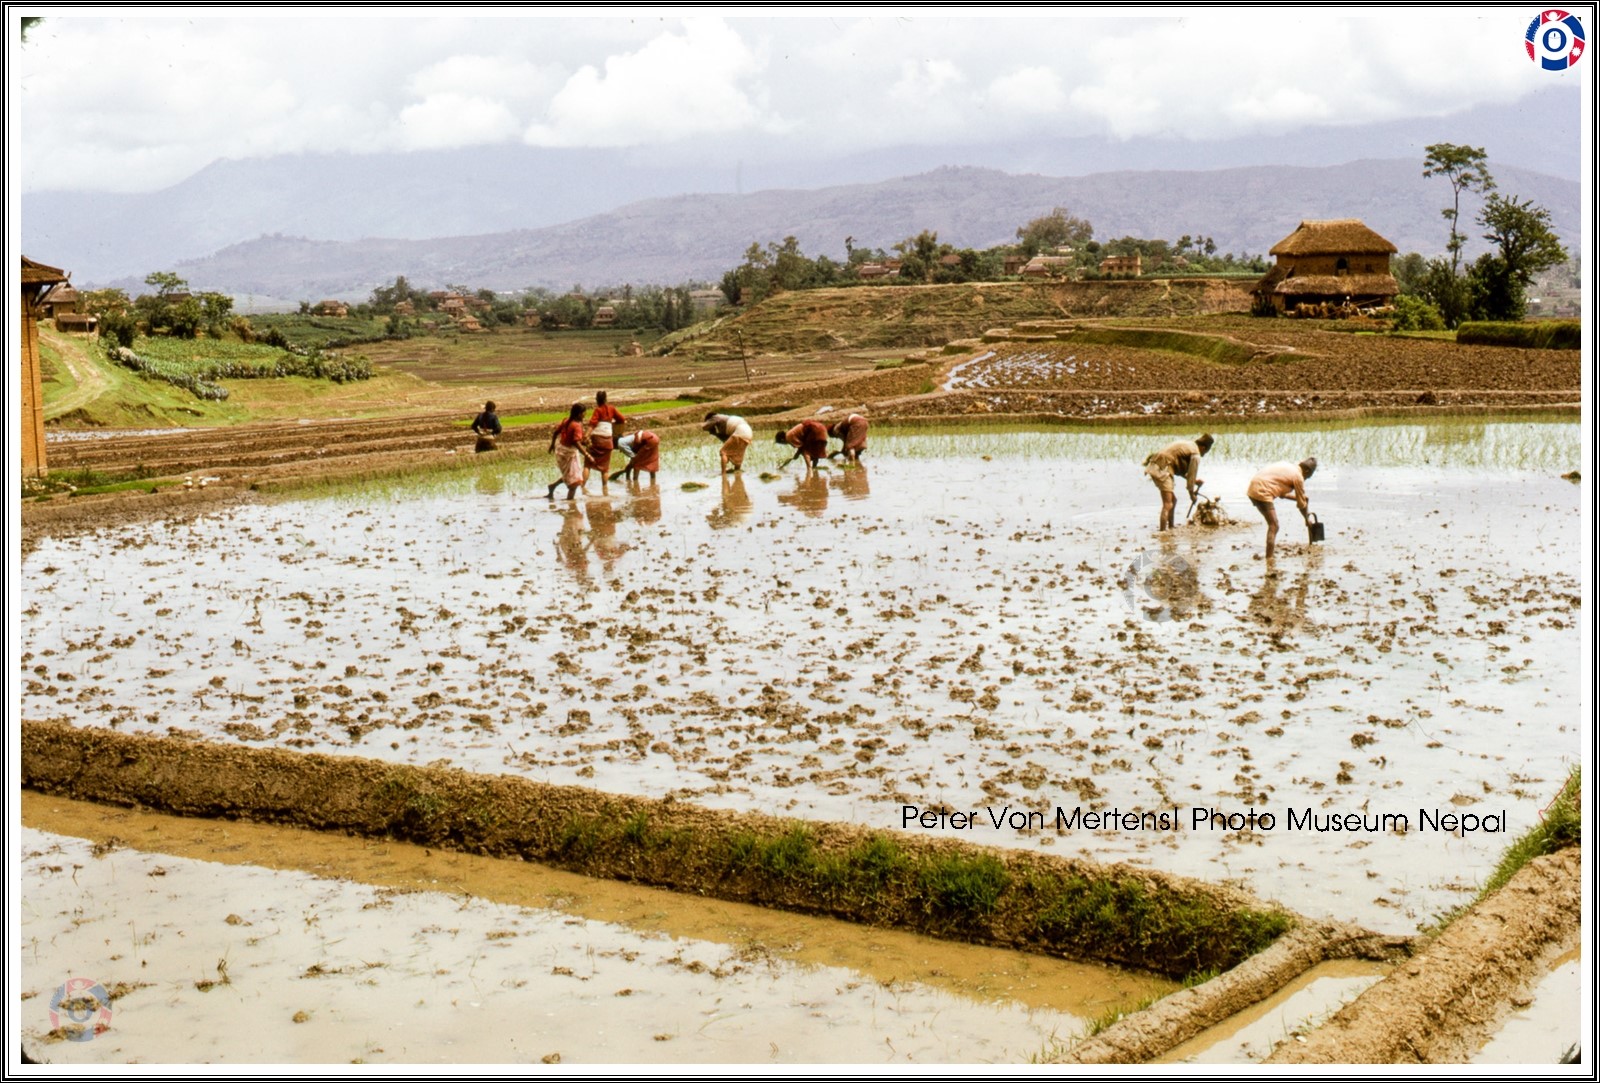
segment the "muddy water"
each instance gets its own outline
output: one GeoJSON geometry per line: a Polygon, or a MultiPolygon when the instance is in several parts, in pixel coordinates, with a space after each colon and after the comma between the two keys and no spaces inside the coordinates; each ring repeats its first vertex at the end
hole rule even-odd
{"type": "Polygon", "coordinates": [[[1083,1031],[1088,1018],[1171,990],[1171,983],[1115,971],[767,911],[575,876],[530,865],[260,825],[192,821],[29,794],[23,800],[22,872],[30,885],[22,923],[23,1037],[30,1050],[55,1062],[528,1062],[554,1055],[572,1062],[1022,1062],[1083,1031]],[[50,1018],[53,991],[70,978],[87,976],[113,996],[108,1031],[76,1041],[71,1021],[50,1018]]]}
{"type": "Polygon", "coordinates": [[[905,812],[939,804],[979,813],[963,838],[1143,863],[1248,887],[1302,911],[1405,932],[1467,898],[1512,836],[1528,828],[1579,754],[1582,728],[1579,488],[1558,475],[1579,465],[1577,425],[1470,423],[1224,432],[1202,473],[1240,525],[1154,536],[1157,498],[1136,463],[1174,432],[874,436],[866,467],[807,475],[757,443],[742,478],[717,482],[711,440],[668,456],[662,484],[564,504],[542,499],[543,472],[346,494],[41,544],[22,566],[23,713],[27,716],[428,763],[896,829],[929,830],[905,812]],[[1276,566],[1261,562],[1262,526],[1241,491],[1258,463],[1313,453],[1324,463],[1309,488],[1329,541],[1310,548],[1289,504],[1276,566]],[[1075,810],[1176,812],[1174,828],[1090,829],[1069,818],[1075,810]],[[1442,814],[1468,814],[1506,833],[1450,831],[1442,814]],[[1206,811],[1273,813],[1276,822],[1206,820],[1206,811]]]}
{"type": "Polygon", "coordinates": [[[1271,1053],[1275,1047],[1298,1032],[1314,1028],[1383,977],[1386,968],[1378,964],[1349,960],[1324,963],[1300,976],[1271,997],[1196,1036],[1159,1059],[1159,1063],[1235,1064],[1259,1062],[1271,1053]]]}
{"type": "MultiPolygon", "coordinates": [[[[1582,994],[1586,987],[1592,990],[1592,973],[1585,970],[1580,951],[1573,951],[1555,962],[1550,972],[1529,995],[1514,1002],[1515,1012],[1470,1062],[1477,1064],[1555,1064],[1575,1045],[1581,1046],[1584,1033],[1592,1034],[1592,1025],[1586,1028],[1582,994]]],[[[1592,1046],[1585,1059],[1592,1057],[1592,1046]]]]}

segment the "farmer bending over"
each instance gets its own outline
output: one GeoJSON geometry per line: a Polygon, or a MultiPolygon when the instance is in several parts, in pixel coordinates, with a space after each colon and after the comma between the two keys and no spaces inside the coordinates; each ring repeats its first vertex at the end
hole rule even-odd
{"type": "Polygon", "coordinates": [[[1200,461],[1214,443],[1213,437],[1207,432],[1194,441],[1177,441],[1156,452],[1151,453],[1144,461],[1145,471],[1161,494],[1161,508],[1158,531],[1172,529],[1175,509],[1174,478],[1181,475],[1185,480],[1192,505],[1197,498],[1199,489],[1203,482],[1198,473],[1200,461]]]}
{"type": "Polygon", "coordinates": [[[1274,501],[1292,496],[1304,520],[1308,515],[1308,498],[1303,484],[1314,474],[1317,467],[1316,458],[1309,457],[1298,464],[1286,461],[1273,464],[1259,471],[1249,482],[1246,494],[1267,522],[1266,559],[1272,560],[1275,550],[1275,541],[1279,527],[1274,501]]]}

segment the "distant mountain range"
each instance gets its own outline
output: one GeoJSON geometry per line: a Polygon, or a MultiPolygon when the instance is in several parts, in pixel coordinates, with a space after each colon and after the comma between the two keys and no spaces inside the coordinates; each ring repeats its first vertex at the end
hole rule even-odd
{"type": "MultiPolygon", "coordinates": [[[[1060,204],[1089,219],[1102,240],[1127,235],[1175,240],[1184,233],[1212,237],[1221,252],[1263,254],[1305,219],[1359,217],[1405,252],[1439,253],[1448,234],[1439,210],[1449,202],[1447,185],[1422,179],[1417,161],[1362,161],[1324,168],[1258,167],[1202,172],[1111,173],[1079,178],[1020,176],[974,168],[946,169],[880,183],[814,190],[672,197],[636,202],[612,212],[546,228],[423,240],[320,241],[276,235],[229,246],[210,256],[170,265],[196,288],[228,291],[249,309],[326,298],[365,299],[373,289],[403,274],[416,285],[435,287],[451,283],[501,290],[713,281],[739,262],[746,247],[794,235],[807,255],[830,254],[842,259],[847,235],[857,247],[885,247],[927,228],[958,247],[986,247],[1014,240],[1016,227],[1060,204]]],[[[1581,227],[1580,184],[1522,170],[1502,169],[1499,187],[1550,209],[1558,233],[1575,241],[1581,227]]],[[[135,293],[143,288],[140,274],[113,282],[135,293]]]]}
{"type": "MultiPolygon", "coordinates": [[[[199,289],[221,289],[261,308],[323,297],[362,298],[400,273],[425,286],[459,283],[499,289],[715,281],[751,244],[796,236],[806,254],[843,257],[845,236],[861,247],[885,247],[927,228],[956,246],[984,247],[1012,240],[1018,226],[1060,204],[1094,223],[1096,238],[1206,235],[1223,251],[1263,253],[1304,218],[1360,217],[1404,251],[1441,252],[1448,230],[1438,211],[1450,201],[1447,183],[1420,177],[1425,143],[1447,141],[1487,146],[1500,188],[1548,206],[1563,237],[1575,243],[1581,229],[1577,93],[1559,89],[1531,96],[1515,106],[1477,109],[1457,116],[1311,131],[1280,138],[1216,142],[1072,140],[978,148],[897,148],[841,159],[746,165],[708,150],[700,162],[673,162],[630,151],[493,147],[399,155],[308,155],[217,163],[170,189],[142,194],[44,192],[23,194],[22,233],[26,254],[72,272],[78,286],[120,285],[137,290],[149,271],[175,269],[199,289]],[[980,166],[938,167],[940,160],[978,161],[980,166]]],[[[1463,220],[1477,212],[1469,196],[1463,220]]]]}

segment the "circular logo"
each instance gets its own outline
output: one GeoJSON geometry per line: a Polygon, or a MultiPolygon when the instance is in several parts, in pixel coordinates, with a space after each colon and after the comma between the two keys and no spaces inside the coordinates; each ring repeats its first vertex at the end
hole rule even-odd
{"type": "Polygon", "coordinates": [[[1577,17],[1559,9],[1545,9],[1530,22],[1525,36],[1527,54],[1530,60],[1540,65],[1544,70],[1561,71],[1576,65],[1586,49],[1585,33],[1577,17]]]}
{"type": "Polygon", "coordinates": [[[52,1028],[68,1040],[79,1042],[91,1040],[109,1029],[112,1016],[111,999],[102,984],[92,979],[74,977],[56,989],[51,998],[49,1016],[52,1028]]]}
{"type": "Polygon", "coordinates": [[[1186,618],[1195,611],[1200,598],[1198,576],[1194,568],[1178,555],[1164,555],[1141,552],[1134,558],[1121,578],[1120,584],[1129,608],[1146,620],[1160,622],[1186,618]]]}

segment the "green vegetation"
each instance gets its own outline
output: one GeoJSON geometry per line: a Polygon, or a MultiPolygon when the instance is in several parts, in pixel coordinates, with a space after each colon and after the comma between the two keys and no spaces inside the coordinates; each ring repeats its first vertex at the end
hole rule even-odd
{"type": "Polygon", "coordinates": [[[23,480],[23,495],[25,499],[46,499],[63,494],[73,496],[137,490],[150,491],[182,484],[181,479],[173,478],[152,479],[144,468],[136,467],[130,470],[106,472],[84,467],[65,471],[56,471],[43,478],[28,478],[23,480]]]}
{"type": "Polygon", "coordinates": [[[1067,341],[1122,346],[1133,348],[1176,352],[1223,364],[1242,364],[1275,360],[1277,355],[1262,356],[1256,347],[1225,337],[1178,331],[1135,329],[1086,328],[1073,331],[1067,341]]]}
{"type": "Polygon", "coordinates": [[[138,339],[139,351],[123,346],[110,346],[108,353],[112,360],[137,372],[182,387],[202,399],[225,400],[230,392],[215,381],[222,379],[255,379],[299,376],[341,383],[370,378],[371,366],[365,359],[326,355],[314,350],[302,355],[266,345],[171,338],[138,339]]]}
{"type": "Polygon", "coordinates": [[[1534,859],[1580,843],[1582,826],[1581,793],[1581,768],[1573,768],[1561,790],[1543,815],[1540,823],[1512,844],[1482,888],[1478,897],[1483,898],[1504,886],[1525,864],[1534,859]]]}
{"type": "Polygon", "coordinates": [[[1455,327],[1467,320],[1505,321],[1522,319],[1527,309],[1527,288],[1542,272],[1565,263],[1569,256],[1551,227],[1550,212],[1531,201],[1498,194],[1482,148],[1441,143],[1428,146],[1423,177],[1443,176],[1450,182],[1454,201],[1440,213],[1451,224],[1448,242],[1449,260],[1432,260],[1421,268],[1407,256],[1397,274],[1407,292],[1415,293],[1437,309],[1447,327],[1455,327]],[[1483,254],[1461,274],[1460,255],[1467,237],[1459,229],[1461,193],[1475,192],[1486,197],[1476,221],[1485,229],[1484,239],[1493,243],[1495,251],[1483,254]]]}
{"type": "Polygon", "coordinates": [[[1480,902],[1507,884],[1522,868],[1535,859],[1581,843],[1582,819],[1581,796],[1581,768],[1574,767],[1547,809],[1541,812],[1541,822],[1508,846],[1497,866],[1471,901],[1448,911],[1438,914],[1425,931],[1436,935],[1480,902]]]}
{"type": "Polygon", "coordinates": [[[1204,895],[1184,896],[1155,891],[1135,876],[1088,880],[1082,877],[1042,878],[1029,887],[1045,901],[1038,912],[1037,929],[1048,944],[1083,957],[1099,957],[1115,942],[1150,957],[1163,959],[1168,973],[1189,973],[1217,966],[1217,960],[1236,950],[1241,958],[1260,951],[1289,929],[1292,920],[1283,913],[1248,909],[1225,910],[1204,895]]]}
{"type": "Polygon", "coordinates": [[[337,349],[350,345],[384,341],[390,337],[387,319],[380,317],[334,317],[292,314],[263,314],[251,317],[251,324],[258,339],[271,345],[308,349],[337,349]]]}
{"type": "Polygon", "coordinates": [[[574,860],[600,860],[618,848],[641,855],[672,848],[674,853],[692,853],[699,866],[717,879],[742,880],[753,899],[812,910],[847,914],[860,920],[912,926],[939,933],[984,937],[995,922],[1021,931],[1028,942],[1078,958],[1138,960],[1136,964],[1201,981],[1268,945],[1290,927],[1293,919],[1281,912],[1228,907],[1207,894],[1178,892],[1130,874],[1066,875],[1030,870],[1019,874],[997,854],[960,848],[907,848],[890,835],[872,834],[843,848],[825,841],[813,827],[801,823],[768,833],[744,828],[725,834],[690,829],[662,830],[642,811],[617,819],[575,815],[557,829],[557,848],[574,860]]]}
{"type": "Polygon", "coordinates": [[[1581,345],[1581,322],[1547,320],[1534,322],[1470,322],[1461,324],[1456,333],[1456,342],[1463,344],[1487,345],[1539,349],[1578,350],[1581,345]]]}

